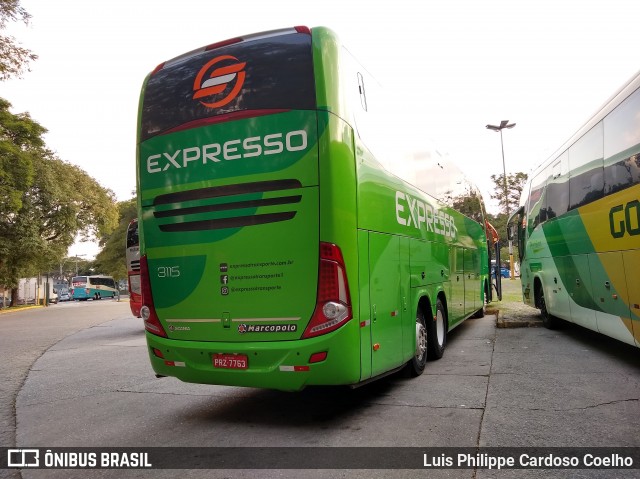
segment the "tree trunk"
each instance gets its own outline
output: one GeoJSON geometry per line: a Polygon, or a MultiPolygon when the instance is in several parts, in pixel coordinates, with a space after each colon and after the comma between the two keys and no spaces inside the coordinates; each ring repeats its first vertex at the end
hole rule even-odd
{"type": "Polygon", "coordinates": [[[11,307],[16,306],[18,298],[18,289],[16,286],[15,288],[11,288],[11,301],[9,306],[11,307]]]}

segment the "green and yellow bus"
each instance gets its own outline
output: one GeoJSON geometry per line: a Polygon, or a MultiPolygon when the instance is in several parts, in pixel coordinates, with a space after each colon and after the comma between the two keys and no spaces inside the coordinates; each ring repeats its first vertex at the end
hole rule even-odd
{"type": "Polygon", "coordinates": [[[142,308],[151,363],[158,376],[173,376],[188,382],[298,390],[310,385],[358,385],[406,367],[416,377],[424,370],[427,357],[442,357],[448,331],[470,316],[482,314],[489,281],[489,262],[481,199],[470,187],[459,193],[461,181],[444,157],[431,150],[409,155],[407,139],[392,132],[392,125],[406,122],[397,108],[386,114],[378,86],[329,29],[298,27],[235,38],[199,49],[159,65],[144,81],[140,100],[137,157],[142,308]],[[467,204],[470,197],[475,203],[469,218],[424,192],[433,187],[453,204],[467,204]],[[413,184],[397,175],[407,171],[413,184]]]}
{"type": "Polygon", "coordinates": [[[530,182],[524,191],[520,208],[509,220],[510,234],[517,232],[518,237],[523,297],[526,303],[540,309],[544,324],[553,329],[563,320],[569,321],[632,345],[640,346],[640,135],[640,74],[611,97],[585,125],[581,128],[553,155],[532,173],[530,182]]]}

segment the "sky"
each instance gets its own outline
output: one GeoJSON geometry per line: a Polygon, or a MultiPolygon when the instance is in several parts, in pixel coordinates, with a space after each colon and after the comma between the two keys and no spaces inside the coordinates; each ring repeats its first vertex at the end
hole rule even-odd
{"type": "MultiPolygon", "coordinates": [[[[55,0],[21,0],[21,4],[32,16],[30,24],[11,24],[7,32],[40,57],[23,76],[0,84],[0,96],[11,102],[13,113],[27,112],[48,130],[44,141],[63,160],[78,165],[123,201],[134,196],[136,124],[139,95],[144,78],[156,65],[188,51],[231,37],[297,25],[330,27],[383,87],[412,109],[412,117],[419,130],[450,155],[480,188],[490,212],[497,212],[497,203],[489,198],[494,186],[489,176],[503,174],[500,135],[484,127],[507,119],[517,126],[503,132],[506,173],[531,172],[568,139],[597,109],[639,70],[637,29],[640,7],[638,0],[397,0],[390,2],[363,0],[324,0],[320,2],[285,0],[229,2],[197,0],[55,0]]],[[[74,244],[68,255],[83,254],[90,258],[98,252],[97,244],[74,244]]]]}

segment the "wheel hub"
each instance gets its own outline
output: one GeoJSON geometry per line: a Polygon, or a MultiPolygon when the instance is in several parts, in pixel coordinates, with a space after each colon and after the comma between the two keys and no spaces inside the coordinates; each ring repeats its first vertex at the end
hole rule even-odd
{"type": "Polygon", "coordinates": [[[427,349],[427,335],[426,328],[419,320],[416,324],[416,359],[421,360],[427,349]]]}

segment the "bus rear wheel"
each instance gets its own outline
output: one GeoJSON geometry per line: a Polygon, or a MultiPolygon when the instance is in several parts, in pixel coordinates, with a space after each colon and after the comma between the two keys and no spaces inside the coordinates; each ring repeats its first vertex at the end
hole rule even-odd
{"type": "Polygon", "coordinates": [[[438,298],[436,304],[436,315],[434,319],[428,322],[427,329],[427,335],[428,339],[427,344],[427,354],[429,359],[434,360],[442,358],[446,345],[447,324],[448,324],[446,309],[440,298],[438,298]]]}
{"type": "Polygon", "coordinates": [[[415,377],[420,376],[423,372],[425,368],[427,359],[427,345],[428,341],[426,321],[423,313],[421,309],[418,309],[416,316],[416,343],[415,356],[407,363],[407,370],[410,376],[415,377]]]}
{"type": "Polygon", "coordinates": [[[542,322],[545,327],[549,329],[557,329],[559,326],[559,319],[555,317],[549,313],[546,306],[546,302],[543,289],[541,285],[537,290],[537,294],[536,303],[540,311],[542,322]]]}

